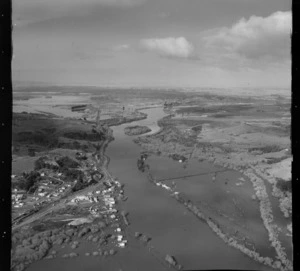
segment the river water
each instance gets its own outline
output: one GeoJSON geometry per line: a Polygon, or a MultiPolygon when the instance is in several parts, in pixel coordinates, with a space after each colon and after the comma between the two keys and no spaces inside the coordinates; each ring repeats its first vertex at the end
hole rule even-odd
{"type": "MultiPolygon", "coordinates": [[[[108,170],[113,176],[118,178],[120,182],[125,184],[125,194],[129,199],[123,203],[125,210],[129,212],[128,219],[130,223],[128,230],[133,233],[137,231],[146,234],[152,238],[150,243],[163,257],[167,254],[173,255],[185,269],[240,269],[271,270],[256,262],[237,250],[226,245],[220,238],[216,236],[206,224],[200,221],[192,214],[170,197],[167,192],[155,186],[147,180],[146,174],[139,171],[137,167],[137,161],[141,154],[142,148],[133,142],[134,137],[125,135],[124,128],[133,125],[146,125],[152,129],[151,134],[160,130],[156,122],[165,115],[162,108],[153,108],[141,111],[148,115],[147,119],[123,125],[112,127],[115,140],[110,143],[105,153],[110,159],[108,170]]],[[[32,264],[29,270],[85,270],[113,270],[120,271],[142,270],[149,271],[166,269],[148,252],[146,247],[138,247],[133,239],[128,238],[129,246],[109,260],[102,260],[98,258],[80,256],[74,259],[68,260],[59,258],[46,262],[42,261],[32,264]]],[[[178,163],[168,158],[157,156],[150,156],[147,161],[150,166],[150,170],[157,176],[161,178],[167,178],[202,172],[210,172],[219,171],[220,168],[206,162],[200,163],[196,161],[189,162],[188,166],[185,168],[178,163]]],[[[195,190],[196,176],[192,182],[177,183],[180,189],[187,192],[196,191],[202,191],[199,195],[191,193],[191,197],[211,197],[211,201],[216,200],[221,191],[214,192],[214,187],[209,186],[207,177],[201,177],[203,181],[201,190],[195,190]]],[[[88,245],[82,248],[84,252],[89,250],[88,245]]]]}
{"type": "MultiPolygon", "coordinates": [[[[113,133],[115,140],[109,146],[106,153],[110,158],[109,170],[114,176],[118,177],[121,182],[125,184],[125,189],[128,199],[125,203],[125,207],[129,213],[130,226],[133,231],[137,231],[149,234],[153,238],[152,242],[153,246],[163,254],[171,254],[187,269],[264,269],[269,269],[256,263],[237,250],[229,247],[211,231],[207,225],[201,222],[188,212],[165,192],[155,186],[148,181],[145,174],[141,173],[137,168],[137,160],[140,156],[142,148],[133,142],[133,137],[124,135],[124,129],[128,124],[124,124],[119,126],[113,127],[113,133]]],[[[198,161],[193,161],[186,169],[171,159],[157,156],[152,156],[146,161],[150,166],[151,171],[157,176],[165,177],[180,176],[191,174],[198,173],[202,170],[213,172],[221,169],[206,162],[201,165],[198,161]]],[[[151,128],[153,133],[158,131],[157,121],[165,115],[162,108],[154,108],[141,111],[148,115],[148,119],[129,124],[131,125],[146,125],[151,128]]],[[[201,194],[213,194],[212,188],[211,191],[207,190],[201,194]]],[[[193,188],[192,184],[186,183],[186,189],[193,188]]]]}

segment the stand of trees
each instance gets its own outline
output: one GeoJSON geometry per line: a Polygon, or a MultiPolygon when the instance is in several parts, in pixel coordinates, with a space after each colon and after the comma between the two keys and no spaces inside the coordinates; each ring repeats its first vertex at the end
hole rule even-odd
{"type": "Polygon", "coordinates": [[[22,177],[18,182],[14,184],[14,187],[19,189],[24,190],[30,193],[32,193],[36,190],[37,186],[37,184],[41,179],[40,173],[36,171],[32,171],[28,173],[24,172],[22,177]]]}
{"type": "Polygon", "coordinates": [[[81,180],[80,178],[72,188],[72,192],[75,192],[83,189],[89,185],[89,183],[88,182],[84,182],[84,181],[81,177],[81,180]]]}
{"type": "Polygon", "coordinates": [[[76,161],[67,156],[64,156],[56,160],[57,164],[61,167],[59,168],[76,168],[81,165],[76,161]]]}

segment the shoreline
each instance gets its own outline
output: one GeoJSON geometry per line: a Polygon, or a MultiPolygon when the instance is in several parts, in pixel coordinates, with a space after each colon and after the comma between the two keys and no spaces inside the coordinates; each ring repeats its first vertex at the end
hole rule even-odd
{"type": "MultiPolygon", "coordinates": [[[[258,198],[260,209],[260,215],[264,226],[268,233],[268,235],[271,245],[275,250],[279,261],[274,260],[274,261],[267,257],[267,258],[262,257],[258,254],[254,254],[248,251],[246,254],[251,257],[255,257],[259,262],[263,262],[270,267],[282,270],[292,270],[292,264],[290,260],[288,260],[287,256],[278,238],[277,228],[273,222],[273,216],[269,196],[266,191],[264,181],[259,178],[259,173],[257,173],[253,165],[250,164],[248,168],[244,168],[238,164],[234,164],[229,158],[226,162],[222,160],[221,155],[219,158],[213,155],[213,150],[209,151],[210,155],[208,157],[205,155],[197,156],[197,144],[193,147],[188,147],[182,146],[183,153],[180,149],[181,143],[177,144],[177,151],[172,150],[171,145],[169,145],[157,138],[162,134],[168,133],[168,127],[163,124],[166,121],[171,120],[172,116],[171,114],[159,120],[158,123],[161,128],[159,132],[150,135],[141,136],[133,140],[136,144],[140,145],[144,152],[155,153],[160,152],[158,154],[168,158],[172,153],[183,155],[189,157],[188,160],[192,158],[203,161],[205,160],[214,164],[215,165],[220,166],[229,170],[234,170],[242,174],[243,176],[248,177],[255,192],[256,198],[258,198]],[[190,156],[186,154],[190,152],[190,156]],[[154,145],[151,144],[153,140],[154,145]]],[[[282,192],[280,194],[275,182],[270,182],[272,185],[272,196],[277,196],[280,202],[280,208],[286,218],[288,216],[288,212],[285,208],[281,200],[280,196],[283,196],[282,192]]],[[[235,245],[235,247],[243,252],[244,248],[239,244],[235,245]]],[[[222,232],[221,237],[222,239],[223,234],[222,232]]]]}
{"type": "MultiPolygon", "coordinates": [[[[157,181],[155,177],[151,174],[149,169],[146,165],[145,169],[145,173],[147,176],[148,181],[159,187],[164,189],[168,191],[170,197],[174,198],[178,203],[184,205],[186,209],[194,215],[201,221],[207,224],[214,233],[220,238],[228,245],[240,251],[247,256],[256,261],[269,267],[283,271],[292,270],[292,265],[290,261],[286,257],[281,247],[276,248],[277,254],[281,255],[280,261],[273,259],[269,257],[264,257],[260,255],[257,251],[249,249],[243,244],[238,242],[236,238],[227,234],[222,230],[222,226],[209,216],[203,214],[203,212],[190,199],[181,192],[175,190],[165,184],[164,185],[164,181],[157,181]],[[284,264],[282,267],[282,263],[284,264]]],[[[203,206],[201,207],[205,209],[207,207],[203,206]]],[[[276,238],[273,238],[274,241],[276,242],[276,238]]]]}

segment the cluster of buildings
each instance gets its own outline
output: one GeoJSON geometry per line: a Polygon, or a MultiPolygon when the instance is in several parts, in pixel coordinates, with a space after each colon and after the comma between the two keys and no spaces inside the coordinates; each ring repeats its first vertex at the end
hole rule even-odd
{"type": "MultiPolygon", "coordinates": [[[[42,167],[38,172],[42,178],[36,183],[37,187],[34,194],[28,193],[24,190],[16,189],[12,190],[12,204],[14,216],[16,218],[33,210],[38,210],[46,204],[48,204],[64,195],[70,191],[76,180],[70,180],[70,182],[63,181],[64,174],[58,171],[57,164],[53,161],[49,159],[47,166],[48,167],[42,167]],[[49,166],[48,164],[53,163],[49,166]]],[[[86,154],[82,152],[77,152],[77,159],[82,160],[81,167],[77,169],[80,170],[84,173],[84,181],[88,182],[93,180],[99,182],[103,176],[97,169],[96,164],[92,161],[88,160],[86,154]]],[[[85,201],[89,203],[95,203],[99,202],[99,195],[90,193],[88,196],[79,196],[71,201],[74,202],[85,201]]],[[[22,181],[22,176],[12,175],[11,178],[15,179],[19,177],[17,181],[22,181]]],[[[100,213],[97,209],[95,214],[100,213]]],[[[99,190],[96,194],[100,194],[99,190]]]]}
{"type": "MultiPolygon", "coordinates": [[[[47,172],[42,172],[40,177],[49,177],[49,179],[38,182],[38,187],[33,195],[26,195],[26,191],[22,190],[14,189],[12,192],[12,206],[15,208],[26,207],[27,204],[30,204],[34,206],[39,206],[44,203],[49,201],[54,198],[61,196],[61,194],[66,192],[67,190],[71,188],[71,184],[67,183],[67,184],[58,178],[63,174],[59,173],[54,175],[52,174],[47,174],[47,172]],[[56,180],[52,182],[50,178],[54,178],[55,177],[59,177],[54,179],[56,180]],[[58,184],[60,185],[58,188],[58,184]]],[[[12,179],[16,177],[15,175],[12,175],[12,179]]]]}
{"type": "Polygon", "coordinates": [[[26,198],[25,194],[21,193],[19,193],[20,191],[16,189],[13,189],[14,193],[12,195],[12,204],[14,208],[19,208],[23,206],[24,206],[24,202],[22,201],[26,198]]]}
{"type": "Polygon", "coordinates": [[[57,188],[57,186],[51,183],[53,182],[51,180],[49,183],[41,182],[35,194],[36,196],[40,197],[44,197],[49,198],[56,197],[60,196],[61,193],[65,193],[67,190],[71,188],[71,184],[64,184],[57,188]]]}
{"type": "MultiPolygon", "coordinates": [[[[96,217],[100,215],[104,215],[108,216],[108,218],[113,220],[118,219],[117,215],[118,211],[116,208],[116,200],[113,194],[115,191],[115,186],[122,188],[121,184],[117,181],[113,181],[113,183],[106,181],[105,184],[105,188],[88,193],[84,195],[79,195],[75,197],[70,201],[71,203],[90,204],[89,210],[90,214],[96,217]],[[99,204],[92,204],[97,203],[99,204]]],[[[122,231],[120,227],[115,229],[117,234],[116,238],[117,243],[116,245],[121,248],[125,247],[128,241],[124,239],[122,235],[120,234],[122,231]]],[[[119,193],[123,193],[122,189],[119,193]]]]}
{"type": "Polygon", "coordinates": [[[77,196],[70,201],[73,203],[77,203],[81,202],[82,203],[86,203],[91,202],[89,203],[95,202],[99,202],[99,198],[97,196],[87,195],[80,195],[78,196],[77,196]]]}

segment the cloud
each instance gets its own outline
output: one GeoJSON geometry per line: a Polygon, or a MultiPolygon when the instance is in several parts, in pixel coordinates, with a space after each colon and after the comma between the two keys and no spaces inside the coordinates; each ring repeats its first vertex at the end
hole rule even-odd
{"type": "Polygon", "coordinates": [[[184,58],[189,58],[194,56],[194,52],[195,52],[193,44],[186,40],[186,38],[182,37],[175,38],[173,37],[167,37],[169,38],[164,38],[144,39],[140,41],[140,46],[145,50],[154,52],[160,55],[161,56],[167,57],[184,58]]]}
{"type": "Polygon", "coordinates": [[[18,2],[14,2],[14,5],[17,7],[33,6],[31,5],[47,8],[60,5],[64,6],[66,5],[70,7],[78,5],[83,6],[83,5],[96,4],[110,6],[133,6],[141,4],[146,2],[148,0],[85,0],[84,2],[81,0],[53,0],[49,1],[33,0],[25,0],[18,2]]]}
{"type": "Polygon", "coordinates": [[[166,18],[170,16],[170,13],[168,12],[160,12],[157,16],[160,18],[164,18],[162,19],[166,18]]]}
{"type": "Polygon", "coordinates": [[[94,10],[99,7],[104,8],[112,8],[121,9],[132,8],[143,4],[148,0],[83,0],[52,0],[48,1],[42,0],[23,0],[21,1],[13,1],[13,20],[17,25],[24,24],[62,17],[67,15],[69,16],[73,14],[84,14],[84,10],[94,10]]]}
{"type": "Polygon", "coordinates": [[[219,29],[215,34],[204,38],[205,42],[207,48],[216,50],[220,53],[227,54],[227,55],[234,54],[244,57],[245,59],[258,60],[256,59],[266,58],[274,60],[284,60],[289,58],[290,54],[290,37],[292,26],[292,17],[291,12],[282,12],[278,11],[265,18],[256,16],[252,16],[247,20],[243,18],[231,27],[219,29]]]}
{"type": "Polygon", "coordinates": [[[118,6],[125,7],[138,5],[142,4],[147,1],[145,0],[100,0],[96,1],[100,4],[101,4],[109,6],[118,6]]]}
{"type": "Polygon", "coordinates": [[[128,44],[121,44],[116,46],[113,48],[113,49],[117,51],[121,51],[126,50],[130,48],[130,45],[128,44]]]}

